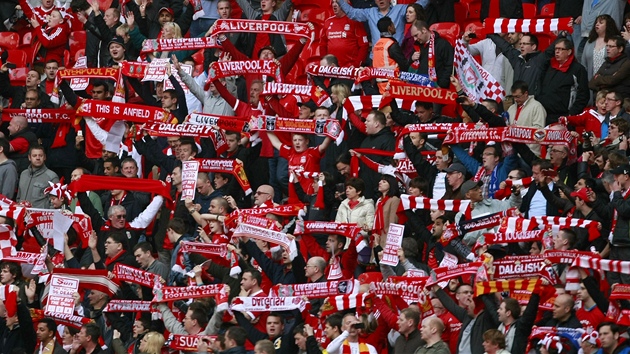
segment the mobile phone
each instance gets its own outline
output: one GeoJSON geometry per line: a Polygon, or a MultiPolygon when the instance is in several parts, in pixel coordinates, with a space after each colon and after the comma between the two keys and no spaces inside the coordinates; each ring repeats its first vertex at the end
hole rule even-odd
{"type": "Polygon", "coordinates": [[[16,64],[12,63],[5,63],[5,66],[10,69],[15,69],[17,68],[16,64]]]}
{"type": "Polygon", "coordinates": [[[355,322],[352,326],[352,328],[357,329],[365,329],[365,327],[364,323],[360,322],[356,323],[355,322]]]}
{"type": "Polygon", "coordinates": [[[461,104],[465,102],[467,97],[464,96],[460,96],[456,98],[456,102],[459,104],[461,104]]]}
{"type": "Polygon", "coordinates": [[[477,35],[475,33],[471,33],[467,36],[472,39],[474,38],[477,38],[477,35]]]}
{"type": "Polygon", "coordinates": [[[83,135],[83,134],[82,130],[78,130],[80,131],[77,131],[77,136],[82,137],[83,135]]]}

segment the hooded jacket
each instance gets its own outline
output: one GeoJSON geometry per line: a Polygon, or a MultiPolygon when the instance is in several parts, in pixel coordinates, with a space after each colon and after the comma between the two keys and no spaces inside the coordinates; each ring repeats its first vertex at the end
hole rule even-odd
{"type": "Polygon", "coordinates": [[[2,181],[0,188],[0,194],[1,194],[10,199],[14,198],[16,192],[18,180],[17,166],[13,160],[8,159],[8,160],[0,164],[0,181],[2,181]]]}

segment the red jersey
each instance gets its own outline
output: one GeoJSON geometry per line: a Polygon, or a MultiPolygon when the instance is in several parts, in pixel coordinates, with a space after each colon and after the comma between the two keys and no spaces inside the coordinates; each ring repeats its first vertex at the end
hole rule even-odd
{"type": "Polygon", "coordinates": [[[458,349],[458,339],[459,335],[462,325],[462,323],[449,312],[445,311],[443,315],[437,316],[444,322],[445,329],[442,335],[442,340],[449,346],[451,353],[456,353],[458,349]]]}
{"type": "Polygon", "coordinates": [[[339,66],[350,66],[359,67],[363,59],[367,57],[369,49],[367,35],[363,23],[356,21],[350,19],[346,16],[339,18],[335,16],[327,19],[324,24],[324,33],[322,37],[322,44],[325,49],[327,54],[334,54],[338,60],[339,66]]]}
{"type": "Polygon", "coordinates": [[[323,154],[320,154],[319,147],[314,147],[310,148],[298,154],[292,147],[283,144],[279,152],[280,156],[288,160],[289,166],[289,170],[296,172],[301,186],[305,193],[310,195],[314,193],[314,189],[312,183],[312,178],[308,178],[301,175],[305,172],[320,172],[320,160],[323,154]]]}
{"type": "Polygon", "coordinates": [[[606,320],[605,314],[595,305],[592,308],[586,309],[583,303],[582,306],[576,311],[576,315],[582,325],[582,327],[586,329],[590,328],[596,330],[598,325],[606,320]]]}

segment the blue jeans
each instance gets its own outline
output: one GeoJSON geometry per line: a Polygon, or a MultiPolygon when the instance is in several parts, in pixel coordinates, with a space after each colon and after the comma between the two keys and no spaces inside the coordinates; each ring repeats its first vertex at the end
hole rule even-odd
{"type": "Polygon", "coordinates": [[[274,196],[273,201],[276,203],[280,203],[283,198],[283,192],[288,191],[289,176],[288,175],[288,162],[286,159],[279,156],[279,151],[274,148],[274,156],[268,160],[269,170],[269,181],[270,185],[274,188],[274,196]]]}

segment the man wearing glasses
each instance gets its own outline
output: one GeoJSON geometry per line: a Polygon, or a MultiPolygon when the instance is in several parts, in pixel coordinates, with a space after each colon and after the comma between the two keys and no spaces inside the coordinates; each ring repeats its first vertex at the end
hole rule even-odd
{"type": "MultiPolygon", "coordinates": [[[[547,113],[542,104],[535,99],[533,95],[530,95],[530,87],[527,82],[519,80],[520,81],[515,81],[511,89],[511,93],[514,100],[514,104],[508,108],[509,120],[509,124],[514,125],[532,128],[537,128],[541,129],[545,127],[547,113]]],[[[528,147],[538,156],[540,156],[540,144],[528,144],[528,147]]]]}
{"type": "Polygon", "coordinates": [[[255,193],[254,198],[254,208],[265,208],[274,207],[273,199],[274,195],[274,190],[272,186],[268,185],[261,185],[255,193]]]}
{"type": "Polygon", "coordinates": [[[605,61],[593,77],[589,83],[589,88],[596,91],[605,89],[609,91],[614,91],[623,97],[630,97],[630,83],[628,79],[630,76],[630,62],[625,52],[626,41],[620,36],[614,36],[607,41],[606,48],[606,52],[607,56],[605,61]]]}
{"type": "Polygon", "coordinates": [[[549,65],[546,70],[542,75],[541,89],[538,98],[548,114],[546,121],[546,125],[557,122],[560,116],[575,115],[580,114],[587,105],[590,97],[588,85],[588,77],[586,69],[575,59],[573,42],[566,38],[562,38],[555,41],[554,50],[555,55],[550,60],[549,65]]]}

